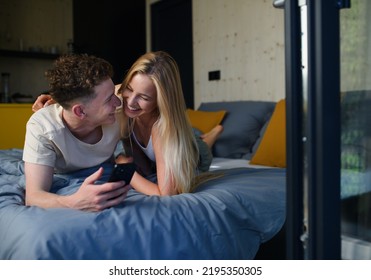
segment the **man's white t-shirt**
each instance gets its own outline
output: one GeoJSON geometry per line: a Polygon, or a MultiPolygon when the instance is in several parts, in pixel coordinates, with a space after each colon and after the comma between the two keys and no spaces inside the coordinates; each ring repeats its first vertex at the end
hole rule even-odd
{"type": "Polygon", "coordinates": [[[112,159],[115,148],[120,138],[120,121],[122,118],[119,112],[116,115],[116,120],[114,124],[110,125],[103,125],[102,128],[103,135],[100,141],[95,144],[88,144],[76,138],[65,125],[62,119],[62,108],[59,104],[54,104],[36,112],[32,115],[27,124],[25,143],[23,154],[23,160],[26,162],[50,166],[54,168],[56,173],[65,173],[96,166],[112,159]]]}

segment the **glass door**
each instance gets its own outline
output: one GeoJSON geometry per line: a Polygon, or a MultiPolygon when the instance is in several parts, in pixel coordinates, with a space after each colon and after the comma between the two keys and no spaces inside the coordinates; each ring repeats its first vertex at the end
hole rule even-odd
{"type": "Polygon", "coordinates": [[[340,11],[340,49],[341,77],[340,81],[341,99],[341,238],[341,255],[343,259],[371,259],[371,0],[351,0],[351,9],[340,11]]]}
{"type": "Polygon", "coordinates": [[[318,0],[286,0],[284,6],[285,12],[286,64],[286,85],[288,141],[288,148],[287,223],[288,259],[371,259],[371,1],[367,0],[322,1],[318,0]]]}
{"type": "Polygon", "coordinates": [[[285,8],[286,111],[287,127],[287,179],[287,216],[286,220],[287,252],[287,259],[371,259],[371,0],[287,0],[274,2],[275,6],[285,8]]]}

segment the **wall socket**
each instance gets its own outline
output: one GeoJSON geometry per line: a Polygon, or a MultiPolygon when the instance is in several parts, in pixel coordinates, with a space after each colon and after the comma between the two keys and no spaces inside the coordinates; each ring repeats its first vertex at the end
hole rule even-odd
{"type": "Polygon", "coordinates": [[[215,70],[217,71],[209,71],[208,74],[208,79],[209,81],[214,80],[220,80],[220,70],[215,70]]]}

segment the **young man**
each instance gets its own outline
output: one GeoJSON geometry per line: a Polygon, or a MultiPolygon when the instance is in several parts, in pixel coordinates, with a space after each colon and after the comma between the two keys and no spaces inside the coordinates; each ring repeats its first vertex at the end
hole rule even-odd
{"type": "Polygon", "coordinates": [[[53,180],[54,173],[66,174],[76,171],[101,165],[106,162],[112,161],[113,154],[120,137],[119,121],[123,118],[117,115],[117,108],[121,106],[121,101],[115,94],[115,88],[111,78],[113,73],[112,67],[106,60],[86,55],[70,55],[59,58],[55,63],[53,69],[47,71],[46,75],[50,84],[50,92],[52,97],[57,103],[38,111],[32,115],[27,124],[26,136],[23,157],[25,164],[26,190],[26,205],[33,205],[45,208],[64,207],[90,211],[99,211],[118,204],[123,201],[130,187],[124,187],[128,182],[112,182],[101,184],[94,184],[103,174],[102,167],[85,179],[79,189],[73,194],[64,196],[55,194],[50,192],[53,180]]]}

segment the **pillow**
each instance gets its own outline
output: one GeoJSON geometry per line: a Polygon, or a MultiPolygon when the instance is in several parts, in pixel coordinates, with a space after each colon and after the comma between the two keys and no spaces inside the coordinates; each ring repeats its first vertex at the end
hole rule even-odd
{"type": "Polygon", "coordinates": [[[252,158],[250,162],[252,164],[268,166],[286,168],[286,111],[285,100],[280,100],[277,104],[268,125],[260,144],[252,158]]]}
{"type": "Polygon", "coordinates": [[[190,120],[192,127],[193,127],[199,130],[203,133],[206,133],[213,129],[216,125],[220,124],[224,117],[226,113],[227,112],[223,110],[215,112],[211,112],[201,111],[197,110],[187,109],[187,114],[190,120]]]}
{"type": "Polygon", "coordinates": [[[248,153],[243,156],[243,159],[251,160],[252,156],[256,153],[256,151],[259,146],[264,135],[270,120],[272,114],[268,114],[270,115],[267,115],[267,119],[264,124],[260,131],[259,132],[258,139],[257,139],[252,147],[252,148],[251,152],[248,153]]]}
{"type": "Polygon", "coordinates": [[[256,152],[259,146],[266,131],[270,121],[272,115],[270,115],[268,119],[265,123],[262,128],[259,132],[259,136],[257,140],[254,144],[252,148],[252,154],[253,156],[256,152]]]}
{"type": "Polygon", "coordinates": [[[214,102],[202,103],[198,109],[202,111],[212,111],[214,112],[224,110],[228,112],[224,118],[221,124],[225,128],[214,145],[212,151],[214,157],[235,158],[242,158],[246,153],[251,153],[252,147],[257,139],[260,131],[267,119],[267,116],[271,115],[274,109],[276,102],[262,101],[227,101],[223,102],[214,102]]]}

